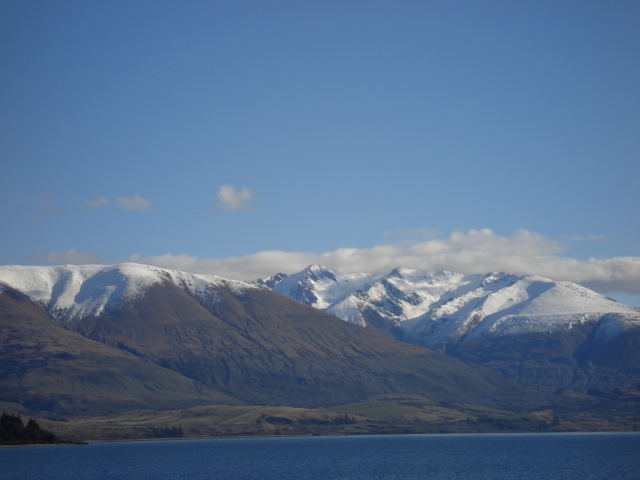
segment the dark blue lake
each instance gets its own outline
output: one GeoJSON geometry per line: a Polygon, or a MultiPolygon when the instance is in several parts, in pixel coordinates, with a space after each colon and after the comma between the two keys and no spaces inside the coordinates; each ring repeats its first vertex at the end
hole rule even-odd
{"type": "Polygon", "coordinates": [[[82,446],[57,446],[0,448],[0,477],[14,480],[23,479],[71,480],[76,479],[159,479],[260,479],[323,479],[365,480],[454,479],[541,479],[606,479],[615,480],[640,479],[640,434],[484,434],[480,435],[419,435],[186,440],[138,442],[99,443],[82,446]]]}

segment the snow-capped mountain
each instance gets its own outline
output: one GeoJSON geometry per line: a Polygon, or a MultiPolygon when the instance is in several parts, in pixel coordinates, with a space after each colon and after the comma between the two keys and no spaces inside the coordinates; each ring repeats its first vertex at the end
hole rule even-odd
{"type": "Polygon", "coordinates": [[[313,265],[294,275],[277,274],[262,281],[263,285],[303,303],[325,310],[349,322],[364,326],[372,326],[388,330],[399,326],[403,335],[420,338],[423,343],[434,346],[453,340],[471,339],[483,335],[500,335],[533,332],[544,332],[570,328],[574,325],[606,318],[607,332],[628,325],[640,324],[640,309],[621,304],[582,286],[569,282],[557,282],[544,277],[498,273],[467,275],[448,271],[428,272],[398,267],[387,274],[344,274],[320,265],[313,265]]]}
{"type": "Polygon", "coordinates": [[[154,285],[169,283],[181,288],[202,303],[211,302],[217,287],[226,287],[236,291],[259,288],[256,285],[212,275],[195,274],[134,263],[122,263],[114,265],[74,265],[52,266],[0,266],[0,285],[5,284],[23,293],[44,307],[55,320],[61,321],[99,315],[127,301],[138,297],[154,285]]]}
{"type": "Polygon", "coordinates": [[[300,272],[289,276],[283,273],[279,273],[257,281],[257,284],[262,285],[302,303],[321,309],[327,309],[352,293],[366,287],[382,275],[354,274],[344,274],[322,265],[311,265],[300,272]]]}
{"type": "Polygon", "coordinates": [[[500,273],[469,275],[445,271],[426,272],[399,267],[384,275],[343,274],[327,267],[314,265],[291,276],[279,274],[270,278],[270,287],[277,292],[331,313],[348,322],[370,328],[405,341],[443,350],[452,355],[488,366],[527,385],[552,389],[573,388],[585,391],[591,388],[610,388],[614,385],[633,385],[640,377],[640,309],[619,303],[577,284],[535,276],[500,273]]]}
{"type": "Polygon", "coordinates": [[[598,335],[610,337],[626,326],[640,326],[640,310],[614,301],[582,286],[569,282],[556,282],[543,277],[500,274],[489,274],[480,280],[475,279],[465,282],[453,292],[448,292],[430,306],[429,310],[415,321],[411,329],[411,334],[434,346],[454,339],[460,341],[471,341],[479,337],[536,333],[547,333],[562,330],[571,330],[574,326],[599,322],[598,335]]]}
{"type": "Polygon", "coordinates": [[[157,408],[156,395],[168,406],[190,406],[195,404],[244,403],[251,405],[322,405],[354,402],[383,394],[417,394],[442,401],[469,402],[489,406],[514,405],[513,399],[522,397],[522,388],[488,371],[415,345],[409,345],[348,324],[333,316],[290,299],[261,286],[210,275],[199,275],[136,264],[128,263],[110,266],[0,267],[0,403],[24,403],[46,409],[88,410],[102,412],[102,406],[115,409],[157,408]]]}

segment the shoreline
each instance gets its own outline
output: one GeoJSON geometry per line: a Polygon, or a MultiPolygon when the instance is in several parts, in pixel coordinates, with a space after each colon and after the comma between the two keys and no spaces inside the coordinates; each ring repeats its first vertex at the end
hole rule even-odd
{"type": "Polygon", "coordinates": [[[329,438],[334,437],[338,438],[351,437],[390,437],[394,436],[411,437],[457,437],[480,436],[551,436],[614,435],[640,435],[640,431],[630,431],[577,431],[555,432],[494,432],[442,433],[376,433],[315,435],[311,434],[277,435],[249,435],[227,436],[201,436],[166,438],[149,438],[127,439],[97,440],[74,441],[55,443],[33,444],[0,444],[0,448],[40,447],[84,446],[94,444],[127,443],[139,443],[181,441],[208,440],[273,439],[282,438],[329,438]]]}
{"type": "Polygon", "coordinates": [[[76,446],[80,446],[87,445],[94,442],[84,441],[70,441],[66,442],[43,443],[33,444],[0,444],[0,448],[4,448],[27,447],[40,447],[57,446],[55,447],[62,446],[70,446],[68,445],[76,446]]]}
{"type": "Polygon", "coordinates": [[[166,438],[152,438],[130,439],[104,440],[88,440],[83,444],[123,443],[181,441],[208,440],[260,439],[279,438],[323,438],[338,437],[342,438],[347,437],[379,437],[402,436],[407,437],[412,436],[416,437],[421,436],[437,437],[472,436],[543,436],[554,435],[558,436],[565,435],[631,435],[635,434],[640,435],[640,431],[567,431],[565,432],[483,432],[453,433],[374,433],[352,434],[335,434],[321,435],[305,434],[283,435],[249,435],[227,436],[201,436],[166,438]]]}

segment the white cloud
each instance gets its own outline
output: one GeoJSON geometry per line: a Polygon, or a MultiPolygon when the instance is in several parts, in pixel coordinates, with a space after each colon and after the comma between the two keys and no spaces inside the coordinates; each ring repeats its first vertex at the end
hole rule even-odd
{"type": "Polygon", "coordinates": [[[30,263],[43,264],[79,264],[98,264],[105,263],[103,259],[97,255],[90,252],[74,249],[70,249],[65,251],[52,251],[36,254],[29,258],[30,263]]]}
{"type": "Polygon", "coordinates": [[[83,204],[87,207],[92,208],[99,208],[105,206],[109,204],[109,198],[105,196],[99,196],[88,200],[83,204]]]}
{"type": "Polygon", "coordinates": [[[379,272],[388,271],[398,266],[428,270],[450,270],[465,273],[485,273],[493,271],[502,271],[519,274],[533,274],[580,283],[604,293],[615,292],[640,293],[640,257],[619,257],[581,260],[561,256],[563,249],[558,242],[531,231],[519,230],[510,236],[500,236],[488,229],[452,233],[448,237],[436,238],[410,244],[386,244],[363,249],[344,248],[322,253],[273,251],[264,251],[245,256],[232,258],[203,258],[186,255],[169,254],[147,257],[135,255],[130,260],[199,273],[213,273],[235,279],[253,279],[278,272],[293,273],[313,263],[324,264],[345,272],[379,272]]]}
{"type": "Polygon", "coordinates": [[[225,184],[218,187],[218,202],[213,206],[219,210],[236,211],[248,208],[253,200],[253,192],[248,188],[243,186],[241,189],[236,189],[233,185],[225,184]]]}
{"type": "Polygon", "coordinates": [[[116,203],[119,208],[127,210],[143,211],[151,209],[153,206],[152,202],[139,194],[135,194],[130,197],[116,197],[116,203]]]}

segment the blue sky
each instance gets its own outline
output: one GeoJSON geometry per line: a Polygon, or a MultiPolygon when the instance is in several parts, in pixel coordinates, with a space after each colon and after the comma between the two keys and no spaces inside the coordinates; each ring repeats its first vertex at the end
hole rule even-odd
{"type": "MultiPolygon", "coordinates": [[[[433,1],[114,2],[24,1],[0,4],[0,55],[3,67],[0,92],[0,217],[5,233],[0,241],[0,264],[23,264],[92,261],[111,262],[129,259],[244,277],[271,269],[291,271],[308,260],[326,260],[348,269],[410,260],[422,267],[490,268],[508,243],[513,261],[496,262],[495,269],[529,270],[586,284],[607,293],[640,294],[640,3],[633,1],[433,1]],[[455,257],[427,248],[423,256],[440,255],[438,261],[403,255],[409,247],[437,241],[456,253],[455,257]],[[361,264],[338,259],[330,253],[354,248],[361,264]],[[370,258],[390,253],[393,258],[377,263],[370,258]]],[[[638,295],[623,298],[638,304],[638,295]]]]}

